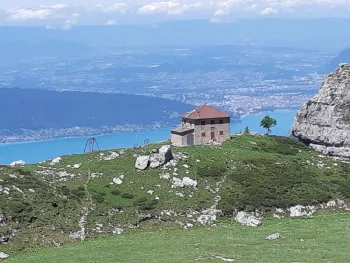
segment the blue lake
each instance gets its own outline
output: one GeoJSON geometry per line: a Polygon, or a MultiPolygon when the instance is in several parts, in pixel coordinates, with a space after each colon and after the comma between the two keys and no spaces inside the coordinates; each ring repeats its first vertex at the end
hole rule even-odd
{"type": "MultiPolygon", "coordinates": [[[[35,163],[64,155],[83,153],[85,146],[88,137],[75,137],[73,138],[56,139],[46,141],[6,144],[0,145],[0,164],[8,164],[17,160],[23,160],[27,163],[35,163]]],[[[168,128],[162,128],[154,130],[135,132],[119,132],[112,134],[97,136],[95,137],[101,150],[120,148],[127,148],[132,147],[136,144],[143,144],[145,139],[149,139],[150,143],[166,140],[170,138],[170,132],[168,128]]],[[[268,114],[277,120],[277,126],[272,129],[272,134],[287,136],[296,114],[296,110],[280,110],[271,112],[262,112],[258,114],[249,115],[244,117],[239,122],[231,123],[231,133],[238,133],[248,126],[251,132],[265,133],[266,131],[260,127],[260,122],[263,117],[268,114]]]]}

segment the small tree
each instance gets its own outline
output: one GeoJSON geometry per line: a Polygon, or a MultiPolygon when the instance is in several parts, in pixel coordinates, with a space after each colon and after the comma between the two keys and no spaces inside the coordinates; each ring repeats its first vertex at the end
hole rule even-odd
{"type": "Polygon", "coordinates": [[[267,129],[267,136],[270,133],[272,128],[277,125],[277,123],[276,119],[271,118],[269,115],[266,115],[261,121],[260,126],[266,129],[267,129]]]}
{"type": "Polygon", "coordinates": [[[244,130],[244,134],[250,134],[250,131],[247,125],[244,130]]]}

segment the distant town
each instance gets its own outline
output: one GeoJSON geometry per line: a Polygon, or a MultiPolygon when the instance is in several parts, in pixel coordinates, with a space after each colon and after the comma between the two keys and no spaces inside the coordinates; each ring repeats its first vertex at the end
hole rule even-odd
{"type": "MultiPolygon", "coordinates": [[[[35,89],[46,89],[50,90],[132,94],[169,99],[193,105],[198,105],[207,103],[231,114],[237,120],[241,116],[266,110],[285,109],[297,109],[316,92],[324,75],[318,70],[324,61],[328,61],[335,55],[316,50],[289,48],[273,48],[241,45],[243,46],[203,47],[180,48],[168,47],[155,51],[145,52],[145,48],[129,48],[128,52],[120,52],[116,54],[116,50],[101,51],[97,49],[90,55],[67,58],[42,56],[24,60],[17,63],[5,60],[1,63],[0,80],[0,87],[10,88],[15,87],[35,89]]],[[[6,130],[6,137],[0,127],[0,142],[10,142],[109,133],[117,131],[153,129],[160,126],[168,126],[163,122],[156,124],[142,125],[134,124],[111,126],[98,128],[80,127],[73,127],[63,129],[21,130],[21,134],[15,133],[11,135],[11,131],[6,130]]]]}

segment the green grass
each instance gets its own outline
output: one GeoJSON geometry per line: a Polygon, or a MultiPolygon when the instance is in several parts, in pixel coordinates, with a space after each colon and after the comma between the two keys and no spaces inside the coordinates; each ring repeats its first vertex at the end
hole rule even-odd
{"type": "Polygon", "coordinates": [[[113,237],[91,239],[84,243],[75,243],[59,248],[52,248],[11,257],[6,263],[57,263],[61,262],[70,263],[89,263],[102,262],[106,263],[125,262],[131,262],[135,263],[174,262],[224,262],[214,257],[219,256],[230,259],[234,259],[234,262],[273,262],[277,263],[288,262],[304,262],[311,263],[332,262],[343,263],[350,262],[350,213],[336,213],[325,215],[320,215],[306,219],[287,219],[279,220],[275,219],[265,220],[263,226],[256,228],[243,227],[225,220],[216,227],[208,228],[203,227],[186,230],[165,230],[136,232],[113,237]],[[268,234],[279,232],[284,237],[278,240],[268,241],[264,239],[268,234]]]}
{"type": "Polygon", "coordinates": [[[270,136],[257,136],[243,135],[234,137],[220,146],[200,146],[180,148],[173,147],[174,153],[188,155],[188,159],[179,159],[175,177],[182,178],[187,176],[198,181],[198,188],[172,188],[172,178],[176,169],[172,166],[166,170],[159,169],[136,170],[134,166],[137,155],[149,154],[155,148],[159,148],[160,144],[147,146],[140,149],[116,150],[121,155],[113,160],[101,160],[99,152],[89,154],[64,156],[61,162],[52,166],[49,161],[45,163],[25,166],[22,168],[0,167],[0,186],[12,188],[10,195],[0,195],[0,213],[4,213],[8,222],[0,228],[0,235],[10,228],[19,229],[15,237],[2,251],[14,254],[19,251],[49,246],[54,242],[66,243],[70,241],[69,233],[79,231],[78,224],[86,206],[93,209],[87,217],[86,232],[88,236],[105,235],[111,234],[117,226],[129,231],[129,224],[143,226],[148,222],[139,222],[141,213],[149,214],[160,217],[175,228],[179,228],[177,221],[184,223],[195,223],[186,216],[186,212],[200,211],[212,207],[216,193],[212,192],[218,181],[226,178],[219,191],[221,198],[217,208],[223,211],[226,216],[231,216],[234,210],[244,210],[249,211],[257,209],[269,217],[275,208],[286,208],[293,205],[301,205],[316,204],[339,198],[345,200],[350,200],[350,165],[321,156],[304,145],[290,139],[270,136]],[[111,185],[113,178],[124,175],[123,183],[119,185],[111,185]],[[87,181],[89,173],[101,175],[87,181]],[[160,175],[170,173],[170,179],[161,179],[160,175]],[[96,225],[103,225],[100,229],[103,233],[95,233],[96,225]],[[170,216],[163,215],[164,210],[175,212],[170,216]],[[73,168],[73,164],[82,164],[77,170],[73,168]],[[73,176],[60,177],[63,172],[73,176]],[[149,189],[154,191],[152,195],[148,194],[149,189]],[[17,191],[13,187],[20,188],[22,192],[17,191]]]}

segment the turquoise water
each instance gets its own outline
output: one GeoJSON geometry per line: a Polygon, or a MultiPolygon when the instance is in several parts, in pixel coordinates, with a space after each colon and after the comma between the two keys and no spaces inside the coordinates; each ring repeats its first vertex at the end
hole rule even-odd
{"type": "MultiPolygon", "coordinates": [[[[83,153],[85,146],[88,137],[74,137],[76,138],[58,139],[45,141],[8,144],[0,145],[0,164],[8,164],[17,160],[23,160],[27,163],[35,163],[64,155],[83,153]]],[[[127,148],[132,147],[136,144],[143,144],[145,139],[149,139],[150,143],[162,141],[170,138],[170,132],[168,128],[155,129],[157,130],[133,132],[119,132],[107,135],[95,136],[98,144],[101,150],[120,148],[127,148]]],[[[279,135],[283,135],[287,136],[295,116],[296,112],[295,110],[280,110],[272,112],[264,112],[257,114],[245,116],[240,122],[231,123],[231,133],[237,133],[244,130],[247,125],[251,132],[265,133],[266,131],[259,126],[262,118],[267,114],[276,119],[277,119],[277,126],[272,130],[272,134],[279,135]]]]}

